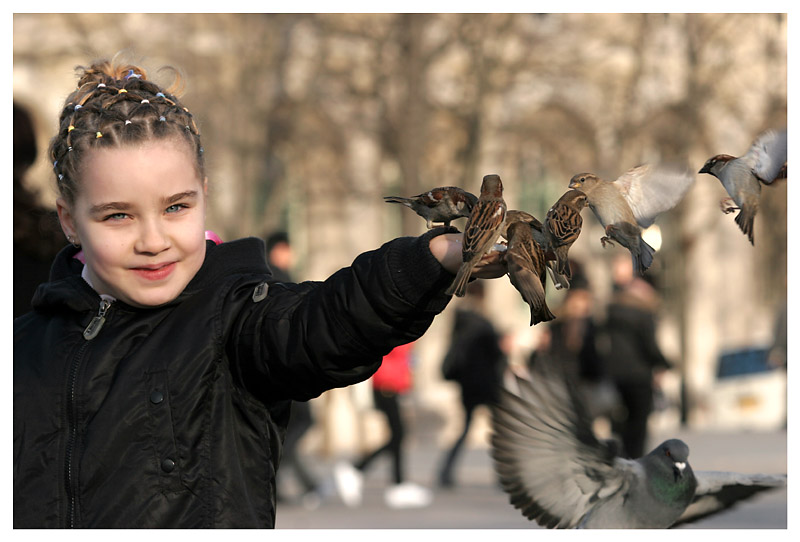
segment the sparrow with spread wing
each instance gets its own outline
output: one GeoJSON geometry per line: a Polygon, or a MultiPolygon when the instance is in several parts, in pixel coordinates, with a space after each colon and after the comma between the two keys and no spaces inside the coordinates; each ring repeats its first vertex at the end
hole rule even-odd
{"type": "Polygon", "coordinates": [[[745,154],[739,158],[724,154],[719,154],[708,159],[698,173],[707,173],[718,178],[729,196],[721,201],[721,207],[726,214],[738,209],[738,213],[735,220],[742,232],[747,236],[749,241],[754,244],[753,222],[759,207],[761,184],[771,184],[777,179],[787,177],[787,131],[767,130],[759,135],[745,154]]]}
{"type": "Polygon", "coordinates": [[[628,249],[632,257],[634,269],[642,275],[652,263],[654,249],[641,238],[641,231],[650,226],[658,215],[676,206],[694,183],[695,177],[685,168],[645,164],[630,169],[614,181],[606,181],[591,173],[575,174],[570,181],[569,187],[586,194],[587,203],[606,230],[606,237],[600,238],[603,245],[610,239],[615,239],[628,249]],[[621,239],[617,234],[621,231],[633,239],[621,239]]]}

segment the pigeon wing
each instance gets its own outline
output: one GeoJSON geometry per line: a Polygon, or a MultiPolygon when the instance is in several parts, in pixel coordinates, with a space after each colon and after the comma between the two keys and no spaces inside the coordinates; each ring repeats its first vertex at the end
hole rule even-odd
{"type": "Polygon", "coordinates": [[[556,376],[556,367],[548,371],[537,370],[529,380],[515,376],[515,392],[507,387],[501,390],[500,400],[493,410],[492,456],[502,487],[510,496],[510,503],[520,510],[525,517],[549,528],[573,528],[579,526],[583,518],[597,504],[627,490],[631,473],[627,463],[618,459],[611,447],[597,440],[572,388],[562,376],[556,376]]]}
{"type": "Polygon", "coordinates": [[[688,168],[676,166],[646,164],[630,169],[614,181],[614,185],[618,188],[629,205],[640,227],[645,228],[651,226],[658,215],[675,207],[683,198],[695,181],[695,177],[688,168]]]}
{"type": "Polygon", "coordinates": [[[749,498],[762,491],[786,486],[786,475],[744,474],[729,472],[707,471],[694,472],[698,485],[693,501],[673,526],[696,521],[730,507],[734,506],[737,502],[749,498]]]}
{"type": "Polygon", "coordinates": [[[748,151],[741,159],[749,165],[758,179],[767,184],[771,184],[779,176],[779,172],[787,162],[787,131],[767,130],[758,136],[748,151]]]}

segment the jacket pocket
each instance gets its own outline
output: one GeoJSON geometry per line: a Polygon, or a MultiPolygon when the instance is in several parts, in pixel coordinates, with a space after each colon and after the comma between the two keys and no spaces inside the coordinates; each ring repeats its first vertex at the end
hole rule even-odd
{"type": "Polygon", "coordinates": [[[181,479],[182,475],[181,459],[177,448],[170,402],[167,370],[151,372],[146,375],[146,387],[148,410],[151,427],[152,443],[155,454],[154,461],[159,477],[159,484],[163,492],[176,492],[185,489],[181,479]]]}

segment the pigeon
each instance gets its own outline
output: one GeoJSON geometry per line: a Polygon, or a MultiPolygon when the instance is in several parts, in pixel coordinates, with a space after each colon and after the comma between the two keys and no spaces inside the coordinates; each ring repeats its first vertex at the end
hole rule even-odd
{"type": "Polygon", "coordinates": [[[689,447],[679,439],[668,439],[642,458],[634,459],[621,458],[613,441],[602,441],[596,437],[575,389],[561,369],[544,360],[533,365],[529,379],[517,376],[500,391],[500,398],[492,408],[491,455],[502,487],[510,495],[510,503],[526,517],[548,528],[669,528],[713,514],[761,491],[786,485],[786,475],[742,474],[729,472],[693,471],[688,461],[689,447]]]}
{"type": "Polygon", "coordinates": [[[444,292],[448,295],[464,296],[466,292],[466,286],[471,276],[473,268],[494,245],[503,230],[505,222],[507,207],[503,197],[503,186],[500,177],[494,173],[483,178],[479,197],[466,223],[463,236],[462,255],[462,263],[451,286],[444,292]]]}
{"type": "Polygon", "coordinates": [[[586,205],[587,199],[583,192],[576,190],[569,190],[562,195],[548,211],[545,220],[543,230],[547,238],[549,248],[554,252],[556,259],[556,269],[559,274],[563,275],[568,279],[572,278],[568,257],[568,252],[573,243],[577,240],[581,231],[583,222],[581,212],[586,205]]]}
{"type": "Polygon", "coordinates": [[[739,212],[735,220],[742,232],[747,236],[750,243],[754,244],[753,222],[759,207],[761,184],[771,184],[777,179],[787,177],[787,131],[767,130],[759,135],[745,154],[739,158],[724,154],[719,154],[708,159],[698,173],[706,173],[718,178],[730,197],[721,200],[721,207],[726,214],[738,209],[739,212]],[[728,204],[731,200],[734,204],[728,204]]]}
{"type": "Polygon", "coordinates": [[[556,318],[547,306],[545,296],[545,256],[540,246],[533,238],[532,229],[529,224],[520,220],[507,225],[506,231],[508,244],[504,260],[506,264],[510,281],[530,307],[530,326],[556,318]]]}
{"type": "MultiPolygon", "coordinates": [[[[606,181],[591,173],[584,173],[573,175],[568,186],[586,194],[588,204],[598,219],[605,228],[613,224],[625,229],[626,234],[635,231],[635,250],[631,251],[634,270],[642,275],[652,264],[654,249],[641,238],[641,230],[650,226],[659,214],[675,207],[694,183],[695,177],[685,168],[662,165],[645,164],[630,169],[612,182],[606,181]],[[626,226],[618,226],[624,222],[626,226]]],[[[604,247],[608,236],[600,240],[604,247]]]]}
{"type": "Polygon", "coordinates": [[[477,199],[475,195],[457,187],[449,186],[434,188],[424,193],[411,197],[390,196],[383,199],[388,203],[399,203],[410,208],[426,220],[427,228],[431,230],[434,222],[441,222],[448,228],[453,220],[462,217],[468,217],[477,199]]]}

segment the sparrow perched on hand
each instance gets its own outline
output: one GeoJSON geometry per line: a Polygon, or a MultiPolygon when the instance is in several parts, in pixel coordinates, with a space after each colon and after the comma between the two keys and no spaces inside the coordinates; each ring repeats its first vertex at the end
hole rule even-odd
{"type": "Polygon", "coordinates": [[[399,203],[410,208],[426,220],[427,227],[431,230],[433,222],[442,222],[448,228],[452,220],[462,217],[468,217],[477,199],[475,195],[457,187],[448,186],[435,188],[427,192],[409,198],[396,196],[384,197],[386,203],[399,203]]]}
{"type": "MultiPolygon", "coordinates": [[[[648,164],[630,169],[613,182],[606,181],[591,173],[581,173],[572,177],[569,186],[586,194],[588,204],[598,219],[604,227],[615,225],[611,233],[623,232],[628,237],[633,236],[634,240],[628,242],[635,270],[642,275],[651,264],[654,251],[641,237],[642,229],[649,227],[659,214],[676,206],[696,179],[686,169],[648,164]]],[[[609,239],[610,235],[607,229],[607,237],[600,239],[604,246],[609,239]]]]}
{"type": "Polygon", "coordinates": [[[463,236],[462,255],[462,263],[451,286],[444,292],[448,295],[464,296],[473,268],[494,245],[503,229],[505,221],[507,207],[502,195],[503,191],[502,181],[498,175],[493,174],[484,176],[481,187],[480,194],[466,223],[463,236]]]}
{"type": "Polygon", "coordinates": [[[740,211],[735,220],[741,230],[753,245],[753,223],[759,207],[761,183],[770,184],[776,179],[787,178],[787,132],[768,130],[758,136],[749,149],[743,156],[737,158],[726,154],[720,154],[708,159],[698,173],[708,173],[718,178],[730,197],[721,201],[722,209],[726,214],[738,209],[740,211]],[[729,205],[730,200],[737,206],[729,205]]]}
{"type": "Polygon", "coordinates": [[[546,264],[545,254],[539,244],[534,240],[530,224],[520,220],[516,220],[508,225],[506,230],[508,245],[505,256],[505,260],[510,281],[530,307],[531,318],[530,325],[551,320],[555,318],[547,306],[545,298],[546,264]]]}
{"type": "Polygon", "coordinates": [[[545,218],[543,230],[547,239],[547,246],[554,252],[556,259],[556,271],[567,278],[571,279],[571,270],[569,265],[568,254],[569,249],[579,236],[583,223],[581,212],[587,204],[587,195],[578,190],[569,190],[563,194],[549,210],[545,218]]]}
{"type": "Polygon", "coordinates": [[[554,269],[556,257],[556,255],[550,247],[548,239],[544,230],[544,225],[532,215],[524,211],[514,210],[508,210],[506,214],[506,224],[502,235],[507,241],[509,238],[507,231],[509,225],[515,222],[520,221],[529,224],[534,242],[542,249],[545,259],[547,270],[550,275],[556,290],[564,289],[568,289],[570,285],[568,278],[554,269]]]}

